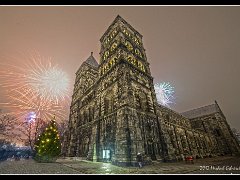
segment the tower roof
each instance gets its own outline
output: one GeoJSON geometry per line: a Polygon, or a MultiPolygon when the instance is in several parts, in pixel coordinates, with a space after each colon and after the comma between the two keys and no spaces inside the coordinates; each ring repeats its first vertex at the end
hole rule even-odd
{"type": "Polygon", "coordinates": [[[85,62],[86,63],[92,66],[97,68],[99,65],[95,58],[93,56],[93,52],[91,52],[91,54],[85,62]]]}
{"type": "Polygon", "coordinates": [[[117,15],[117,16],[105,32],[100,39],[101,42],[102,40],[107,34],[111,28],[115,24],[120,21],[122,22],[127,26],[133,31],[136,33],[142,38],[142,35],[135,29],[125,20],[119,15],[117,15]]]}
{"type": "Polygon", "coordinates": [[[182,115],[190,119],[191,119],[203,116],[208,115],[219,112],[219,110],[217,104],[215,104],[217,103],[205,106],[195,109],[191,110],[181,113],[181,115],[182,115]]]}

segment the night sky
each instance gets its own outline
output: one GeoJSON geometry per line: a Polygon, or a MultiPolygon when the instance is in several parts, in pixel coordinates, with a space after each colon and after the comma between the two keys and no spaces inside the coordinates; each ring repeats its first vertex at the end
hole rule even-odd
{"type": "MultiPolygon", "coordinates": [[[[122,17],[138,31],[143,35],[143,41],[154,82],[170,82],[175,88],[176,94],[176,104],[171,107],[174,111],[181,112],[214,103],[216,99],[231,126],[240,130],[239,112],[240,102],[239,91],[240,93],[240,24],[240,7],[125,7],[83,7],[81,6],[73,7],[8,7],[0,7],[0,64],[7,59],[2,57],[16,57],[15,64],[21,64],[25,59],[17,58],[22,52],[37,51],[42,55],[48,57],[52,57],[53,63],[57,63],[64,71],[66,71],[71,79],[71,89],[75,79],[75,73],[83,61],[84,61],[90,56],[90,52],[94,51],[94,57],[99,61],[100,44],[99,39],[118,14],[122,17]]],[[[0,87],[0,102],[5,100],[2,89],[0,87]]]]}

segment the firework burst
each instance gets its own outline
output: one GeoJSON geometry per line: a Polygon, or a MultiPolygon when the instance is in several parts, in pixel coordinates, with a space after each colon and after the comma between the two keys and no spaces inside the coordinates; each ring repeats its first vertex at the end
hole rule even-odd
{"type": "Polygon", "coordinates": [[[69,80],[67,74],[58,67],[51,64],[51,58],[44,58],[37,54],[31,56],[23,67],[13,65],[5,64],[0,72],[2,81],[1,85],[9,89],[16,90],[29,89],[23,92],[32,92],[41,99],[48,101],[50,101],[55,104],[58,104],[59,101],[64,101],[65,99],[69,99],[69,80]]]}
{"type": "Polygon", "coordinates": [[[154,84],[154,88],[155,90],[158,103],[164,106],[169,107],[171,106],[169,105],[174,103],[174,87],[169,83],[164,82],[162,83],[158,83],[154,84]]]}
{"type": "Polygon", "coordinates": [[[0,103],[4,106],[10,108],[14,116],[18,119],[26,119],[30,113],[36,117],[48,120],[55,114],[57,118],[65,119],[67,112],[64,113],[66,104],[69,104],[70,99],[69,92],[69,80],[65,72],[58,67],[51,64],[51,59],[42,57],[38,54],[33,54],[26,59],[24,64],[19,66],[8,64],[1,64],[0,75],[0,82],[1,86],[5,88],[7,95],[8,99],[8,103],[0,103]]]}
{"type": "Polygon", "coordinates": [[[58,104],[58,100],[63,100],[68,97],[69,84],[69,80],[66,74],[66,73],[56,66],[52,66],[50,62],[44,66],[45,65],[34,63],[36,64],[36,68],[32,68],[29,72],[27,79],[32,90],[35,91],[40,98],[43,99],[50,101],[56,104],[58,104]]]}

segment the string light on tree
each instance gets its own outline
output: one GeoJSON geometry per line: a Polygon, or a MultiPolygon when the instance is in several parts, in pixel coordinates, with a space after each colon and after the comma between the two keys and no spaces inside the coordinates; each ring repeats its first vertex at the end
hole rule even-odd
{"type": "Polygon", "coordinates": [[[40,162],[47,162],[54,161],[56,158],[60,153],[61,145],[57,128],[55,121],[55,116],[54,118],[49,124],[40,136],[38,141],[37,141],[35,145],[36,149],[36,153],[35,160],[39,161],[40,162]]]}

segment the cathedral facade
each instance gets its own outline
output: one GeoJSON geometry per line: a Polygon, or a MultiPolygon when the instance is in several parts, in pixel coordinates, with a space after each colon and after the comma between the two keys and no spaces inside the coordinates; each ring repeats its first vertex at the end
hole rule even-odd
{"type": "Polygon", "coordinates": [[[166,107],[159,105],[157,102],[153,81],[142,40],[142,35],[138,32],[120,16],[118,15],[101,38],[100,63],[97,62],[92,53],[88,59],[84,61],[76,73],[76,77],[70,110],[70,114],[68,128],[65,135],[63,150],[66,156],[79,157],[94,161],[99,161],[110,162],[114,164],[122,166],[129,165],[135,165],[137,153],[142,153],[145,163],[155,160],[162,161],[172,161],[183,160],[184,156],[191,155],[197,158],[202,158],[212,156],[230,154],[232,155],[240,153],[240,148],[227,122],[225,117],[217,103],[182,113],[178,113],[166,107]]]}

